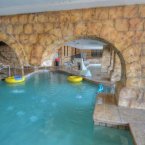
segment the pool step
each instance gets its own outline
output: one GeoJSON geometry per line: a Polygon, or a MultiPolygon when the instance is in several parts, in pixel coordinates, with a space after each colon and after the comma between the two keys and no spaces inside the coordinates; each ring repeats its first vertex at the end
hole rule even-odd
{"type": "Polygon", "coordinates": [[[106,93],[99,93],[101,94],[97,95],[96,100],[96,104],[104,104],[113,105],[117,105],[116,98],[115,100],[115,95],[114,94],[106,93]]]}
{"type": "MultiPolygon", "coordinates": [[[[108,99],[105,98],[103,102],[100,104],[99,105],[96,100],[96,103],[93,116],[94,122],[95,125],[99,125],[103,126],[119,128],[123,129],[127,129],[129,128],[133,137],[134,141],[136,145],[145,145],[145,110],[139,109],[135,109],[123,107],[117,106],[113,101],[107,98],[108,99]]],[[[98,96],[104,98],[104,94],[103,97],[100,95],[101,96],[98,96]]],[[[107,97],[107,95],[105,96],[107,97]]]]}

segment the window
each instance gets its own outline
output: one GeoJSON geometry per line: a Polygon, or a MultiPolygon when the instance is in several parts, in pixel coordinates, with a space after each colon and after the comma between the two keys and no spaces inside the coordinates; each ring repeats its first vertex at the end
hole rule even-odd
{"type": "Polygon", "coordinates": [[[91,56],[94,57],[101,57],[102,55],[102,50],[92,50],[91,52],[91,56]]]}

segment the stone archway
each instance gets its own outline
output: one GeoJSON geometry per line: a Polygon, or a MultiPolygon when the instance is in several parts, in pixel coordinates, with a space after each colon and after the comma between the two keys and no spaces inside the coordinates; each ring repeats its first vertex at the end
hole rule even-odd
{"type": "Polygon", "coordinates": [[[0,33],[0,41],[3,42],[13,50],[16,54],[16,56],[17,56],[20,63],[20,66],[23,66],[29,63],[23,47],[17,38],[15,38],[12,34],[4,33],[1,28],[0,33]]]}
{"type": "Polygon", "coordinates": [[[21,66],[20,61],[17,55],[13,49],[5,43],[1,41],[0,42],[0,62],[4,65],[8,65],[12,68],[19,67],[21,66]]]}
{"type": "MultiPolygon", "coordinates": [[[[103,39],[98,37],[93,36],[89,36],[87,37],[79,37],[73,38],[71,37],[67,42],[83,38],[87,39],[87,38],[95,40],[98,40],[105,43],[111,47],[118,56],[120,60],[121,64],[121,80],[124,85],[126,84],[126,70],[125,61],[123,56],[119,50],[112,44],[106,40],[103,39]]],[[[51,61],[53,60],[55,55],[59,48],[63,46],[66,43],[63,43],[59,45],[55,45],[55,44],[50,47],[43,52],[41,63],[43,65],[51,65],[52,63],[51,61]]]]}
{"type": "Polygon", "coordinates": [[[142,45],[144,42],[144,31],[139,30],[143,28],[137,26],[142,24],[142,18],[134,19],[134,16],[129,13],[131,10],[135,10],[135,13],[138,13],[138,6],[129,7],[125,6],[126,7],[101,8],[74,10],[71,11],[38,13],[37,15],[32,14],[28,14],[20,16],[10,16],[6,18],[4,17],[1,18],[1,31],[0,37],[4,37],[1,40],[5,42],[15,50],[21,59],[23,64],[29,62],[33,65],[40,65],[48,56],[52,57],[53,52],[62,45],[66,42],[82,37],[82,36],[87,37],[102,38],[117,48],[122,55],[125,61],[126,71],[126,86],[134,88],[144,86],[145,82],[144,75],[144,56],[140,57],[141,55],[142,45]],[[123,14],[124,14],[124,9],[128,9],[129,19],[126,19],[123,14]],[[26,49],[24,50],[25,53],[30,56],[30,59],[28,60],[26,55],[23,54],[22,48],[26,49]],[[16,42],[21,42],[22,46],[18,43],[16,42]],[[136,25],[133,25],[135,21],[136,25]],[[12,36],[15,38],[13,40],[12,36]]]}

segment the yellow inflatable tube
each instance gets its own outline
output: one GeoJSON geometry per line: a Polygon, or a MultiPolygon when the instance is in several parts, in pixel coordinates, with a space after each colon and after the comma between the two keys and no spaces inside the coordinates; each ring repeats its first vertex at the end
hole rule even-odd
{"type": "Polygon", "coordinates": [[[82,81],[84,79],[82,77],[78,76],[70,76],[66,79],[69,81],[73,83],[77,83],[82,81]]]}
{"type": "Polygon", "coordinates": [[[10,76],[12,77],[7,77],[5,80],[5,82],[13,84],[16,83],[20,83],[25,81],[25,77],[23,76],[10,76]]]}

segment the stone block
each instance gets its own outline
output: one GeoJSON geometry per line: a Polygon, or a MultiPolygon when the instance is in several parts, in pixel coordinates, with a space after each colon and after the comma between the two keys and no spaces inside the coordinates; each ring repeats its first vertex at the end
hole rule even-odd
{"type": "Polygon", "coordinates": [[[139,44],[144,43],[145,37],[145,31],[136,31],[134,36],[132,38],[132,42],[134,43],[138,43],[139,44]]]}
{"type": "Polygon", "coordinates": [[[120,48],[121,51],[123,51],[132,45],[133,41],[133,36],[134,38],[135,32],[134,31],[130,31],[124,32],[123,31],[117,34],[119,35],[116,37],[115,42],[116,42],[122,47],[118,47],[116,48],[120,48]]]}
{"type": "Polygon", "coordinates": [[[30,44],[34,44],[38,42],[38,35],[36,34],[33,34],[29,35],[29,42],[30,44]]]}
{"type": "Polygon", "coordinates": [[[117,19],[120,18],[118,19],[123,18],[123,13],[124,7],[111,7],[109,10],[109,18],[112,19],[117,19]]]}
{"type": "Polygon", "coordinates": [[[145,67],[145,56],[141,56],[141,66],[144,67],[145,67]]]}
{"type": "Polygon", "coordinates": [[[141,51],[141,45],[137,44],[136,45],[132,45],[122,52],[123,55],[125,59],[126,63],[130,63],[140,61],[141,51]]]}
{"type": "Polygon", "coordinates": [[[23,25],[19,25],[21,24],[17,25],[14,25],[13,30],[14,35],[15,34],[19,34],[23,33],[23,25]]]}
{"type": "Polygon", "coordinates": [[[87,34],[94,35],[95,35],[101,32],[102,26],[103,26],[101,22],[90,22],[92,23],[88,22],[87,27],[87,34]]]}
{"type": "Polygon", "coordinates": [[[41,58],[42,56],[43,50],[44,52],[44,47],[42,45],[38,44],[34,45],[31,55],[32,56],[37,58],[41,58]]]}
{"type": "Polygon", "coordinates": [[[116,19],[115,24],[115,26],[116,30],[121,31],[128,31],[129,27],[129,21],[126,19],[116,19]]]}
{"type": "Polygon", "coordinates": [[[103,25],[103,27],[101,29],[100,36],[99,37],[104,39],[105,40],[106,40],[111,43],[114,44],[115,41],[118,36],[118,32],[114,29],[116,28],[109,26],[111,27],[109,27],[105,25],[103,25]]]}
{"type": "Polygon", "coordinates": [[[129,30],[138,31],[139,29],[139,31],[143,30],[144,23],[143,19],[137,18],[132,18],[134,19],[130,19],[129,24],[129,30]]]}
{"type": "Polygon", "coordinates": [[[6,32],[9,34],[12,34],[13,32],[13,26],[12,25],[8,25],[6,28],[6,32]]]}
{"type": "MultiPolygon", "coordinates": [[[[145,102],[139,102],[136,100],[132,100],[130,106],[130,108],[143,109],[145,109],[145,102]]],[[[139,116],[139,118],[140,118],[140,117],[139,116]]]]}
{"type": "Polygon", "coordinates": [[[109,17],[109,9],[107,8],[96,8],[96,13],[95,11],[94,19],[102,20],[103,19],[108,19],[109,17]]]}
{"type": "Polygon", "coordinates": [[[126,83],[126,87],[139,88],[141,87],[141,82],[140,84],[141,78],[139,77],[135,77],[137,78],[133,77],[131,78],[127,78],[126,83]]]}
{"type": "Polygon", "coordinates": [[[29,14],[28,17],[28,23],[33,23],[37,22],[37,14],[29,14]]]}
{"type": "Polygon", "coordinates": [[[87,31],[87,28],[86,23],[80,22],[81,23],[77,23],[74,28],[74,34],[77,35],[86,35],[87,31]]]}
{"type": "Polygon", "coordinates": [[[126,72],[127,78],[134,77],[140,77],[141,75],[141,70],[140,61],[138,62],[133,62],[129,64],[126,65],[126,72]]]}
{"type": "Polygon", "coordinates": [[[38,65],[39,63],[37,58],[33,57],[31,57],[30,62],[31,65],[38,65]]]}
{"type": "MultiPolygon", "coordinates": [[[[141,87],[139,87],[145,90],[145,74],[144,72],[141,80],[141,87]]],[[[145,69],[144,67],[144,71],[145,73],[145,69]]],[[[144,98],[145,99],[145,95],[144,98]]],[[[145,102],[145,100],[143,101],[145,102]]]]}
{"type": "Polygon", "coordinates": [[[97,23],[101,23],[103,25],[110,27],[114,27],[115,25],[114,20],[101,20],[96,22],[97,23]]]}
{"type": "Polygon", "coordinates": [[[25,44],[24,43],[23,48],[26,54],[28,59],[30,59],[31,52],[33,48],[33,45],[25,44]]]}
{"type": "Polygon", "coordinates": [[[32,34],[33,32],[33,25],[31,24],[28,24],[24,25],[24,33],[27,34],[32,34]]]}
{"type": "Polygon", "coordinates": [[[2,17],[1,20],[2,18],[1,22],[2,24],[6,24],[6,25],[10,23],[10,17],[2,17]]]}
{"type": "Polygon", "coordinates": [[[41,36],[40,34],[38,38],[40,45],[42,45],[43,47],[47,47],[54,41],[54,37],[52,35],[46,34],[41,34],[41,36]]]}
{"type": "Polygon", "coordinates": [[[82,10],[74,10],[76,11],[71,11],[70,14],[72,24],[73,23],[78,22],[82,20],[82,10]]]}
{"type": "Polygon", "coordinates": [[[6,41],[5,40],[9,37],[4,33],[0,33],[0,40],[6,41]]]}
{"type": "Polygon", "coordinates": [[[88,21],[88,20],[92,20],[95,14],[95,9],[84,9],[83,12],[83,20],[88,21]]]}
{"type": "Polygon", "coordinates": [[[66,37],[64,38],[75,35],[73,34],[74,32],[74,25],[70,23],[66,23],[68,24],[61,24],[61,30],[63,33],[62,32],[63,37],[66,37]]]}
{"type": "Polygon", "coordinates": [[[20,24],[24,24],[28,23],[28,16],[30,15],[20,15],[19,18],[19,22],[20,24]]]}
{"type": "Polygon", "coordinates": [[[45,28],[43,24],[41,23],[35,23],[33,26],[34,33],[43,33],[45,28]]]}
{"type": "Polygon", "coordinates": [[[29,36],[24,34],[21,34],[20,37],[20,42],[23,44],[28,44],[29,42],[29,36]]]}
{"type": "Polygon", "coordinates": [[[137,99],[138,95],[138,90],[137,89],[127,88],[129,87],[125,87],[121,89],[119,96],[119,100],[118,105],[121,106],[126,107],[130,107],[131,101],[131,100],[136,99],[137,99]]]}
{"type": "Polygon", "coordinates": [[[19,23],[19,19],[18,16],[12,16],[10,21],[12,25],[13,24],[19,23]]]}
{"type": "Polygon", "coordinates": [[[55,28],[51,30],[50,33],[50,34],[55,36],[55,37],[59,39],[62,38],[62,34],[63,36],[61,29],[59,28],[55,28]]]}
{"type": "Polygon", "coordinates": [[[44,13],[40,14],[40,12],[37,16],[37,21],[41,23],[48,22],[48,16],[44,13]]]}
{"type": "Polygon", "coordinates": [[[145,15],[145,5],[139,5],[139,13],[140,17],[143,17],[144,19],[145,15]]]}
{"type": "Polygon", "coordinates": [[[51,23],[59,23],[59,13],[57,12],[50,12],[47,14],[48,18],[48,22],[51,23]]]}
{"type": "MultiPolygon", "coordinates": [[[[117,106],[113,105],[109,105],[105,104],[100,105],[96,104],[95,107],[94,111],[93,118],[95,124],[98,122],[110,124],[114,125],[112,124],[121,124],[121,120],[119,115],[117,106]]],[[[102,125],[101,123],[100,125],[102,125]]]]}
{"type": "Polygon", "coordinates": [[[54,27],[53,23],[44,23],[44,29],[45,27],[44,32],[48,32],[53,29],[53,25],[54,27]]]}
{"type": "Polygon", "coordinates": [[[16,40],[19,40],[18,35],[17,38],[15,38],[16,36],[15,36],[13,34],[14,38],[13,37],[9,38],[8,43],[9,43],[9,45],[11,46],[11,44],[16,43],[16,40]],[[15,40],[15,39],[17,39],[15,40]]]}
{"type": "Polygon", "coordinates": [[[59,15],[60,22],[65,22],[63,23],[70,22],[70,12],[68,11],[61,11],[60,10],[59,15]]]}
{"type": "Polygon", "coordinates": [[[136,5],[132,5],[130,6],[125,6],[124,9],[124,17],[126,18],[130,18],[139,16],[138,6],[136,5]]]}
{"type": "Polygon", "coordinates": [[[141,55],[141,56],[145,56],[145,44],[142,44],[141,55]]]}

